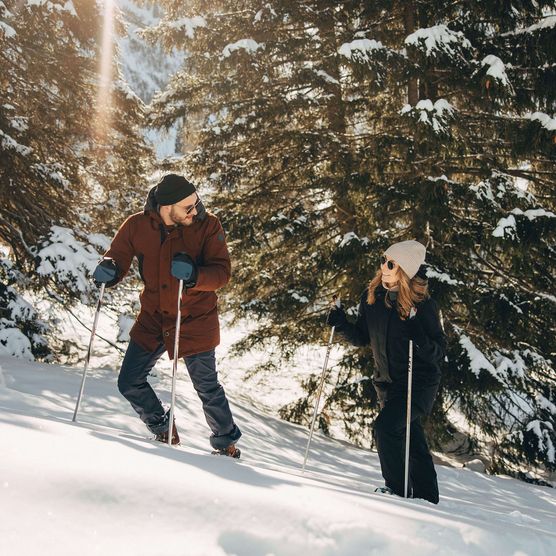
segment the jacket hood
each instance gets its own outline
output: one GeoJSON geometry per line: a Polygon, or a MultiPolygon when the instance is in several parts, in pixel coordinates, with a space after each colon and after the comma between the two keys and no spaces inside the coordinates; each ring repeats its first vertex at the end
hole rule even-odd
{"type": "Polygon", "coordinates": [[[153,186],[149,191],[147,195],[144,207],[144,214],[147,214],[149,212],[153,212],[157,213],[157,203],[155,197],[156,186],[153,186]]]}

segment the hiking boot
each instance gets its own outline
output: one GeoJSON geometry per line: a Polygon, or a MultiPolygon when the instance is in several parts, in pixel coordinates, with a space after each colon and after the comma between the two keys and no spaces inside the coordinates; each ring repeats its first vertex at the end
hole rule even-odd
{"type": "Polygon", "coordinates": [[[393,495],[394,493],[394,491],[390,488],[386,486],[382,487],[375,488],[374,492],[376,493],[393,495]]]}
{"type": "Polygon", "coordinates": [[[232,443],[226,448],[214,450],[212,453],[214,455],[222,455],[230,457],[237,459],[239,459],[241,454],[241,451],[232,443]]]}
{"type": "MultiPolygon", "coordinates": [[[[180,444],[180,440],[174,420],[172,434],[171,444],[176,445],[180,444]]],[[[164,431],[155,435],[155,440],[164,443],[168,443],[168,431],[164,431]]]]}

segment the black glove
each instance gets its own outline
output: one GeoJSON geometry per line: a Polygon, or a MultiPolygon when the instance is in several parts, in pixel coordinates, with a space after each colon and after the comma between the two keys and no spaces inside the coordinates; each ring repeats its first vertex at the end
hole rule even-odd
{"type": "Polygon", "coordinates": [[[183,253],[178,253],[173,257],[171,265],[171,272],[174,277],[180,280],[183,280],[185,288],[191,288],[195,287],[198,277],[198,267],[194,260],[187,253],[181,252],[183,253]]]}
{"type": "Polygon", "coordinates": [[[409,318],[406,320],[407,324],[407,328],[409,337],[418,346],[425,344],[427,340],[427,337],[423,327],[419,312],[414,308],[412,308],[409,318]]]}
{"type": "Polygon", "coordinates": [[[327,323],[329,326],[338,327],[346,323],[347,319],[346,315],[342,307],[335,304],[334,306],[330,311],[327,318],[327,323]]]}
{"type": "Polygon", "coordinates": [[[110,287],[116,284],[118,280],[118,269],[117,265],[113,259],[106,257],[98,264],[93,273],[93,281],[98,288],[103,283],[106,287],[110,287]]]}

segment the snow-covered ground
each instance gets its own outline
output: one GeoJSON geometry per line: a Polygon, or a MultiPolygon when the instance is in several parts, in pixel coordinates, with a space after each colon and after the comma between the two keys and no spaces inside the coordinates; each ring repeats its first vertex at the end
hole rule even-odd
{"type": "MultiPolygon", "coordinates": [[[[86,383],[85,396],[77,425],[71,420],[82,369],[34,363],[6,357],[0,359],[0,436],[3,445],[0,461],[0,554],[6,556],[90,554],[115,555],[275,555],[458,554],[551,555],[556,553],[556,496],[553,489],[533,486],[509,478],[488,476],[465,469],[438,468],[441,497],[438,507],[426,502],[374,494],[373,489],[382,482],[376,454],[316,435],[305,475],[300,472],[307,436],[306,428],[285,423],[232,396],[233,413],[245,436],[239,441],[243,452],[241,461],[209,455],[208,429],[200,411],[200,404],[187,378],[180,377],[177,416],[183,447],[173,448],[147,441],[147,432],[117,390],[114,370],[92,368],[86,383]]],[[[169,400],[169,376],[161,371],[153,381],[163,403],[169,400]]]]}

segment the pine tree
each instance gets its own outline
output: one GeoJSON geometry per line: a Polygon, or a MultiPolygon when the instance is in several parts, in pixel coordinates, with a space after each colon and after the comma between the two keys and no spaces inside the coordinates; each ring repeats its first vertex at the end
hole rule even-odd
{"type": "MultiPolygon", "coordinates": [[[[114,56],[108,59],[112,77],[105,86],[107,95],[99,98],[102,13],[98,4],[82,0],[53,2],[0,2],[0,77],[2,102],[0,112],[0,241],[9,250],[9,259],[3,259],[0,265],[0,281],[8,293],[2,296],[2,329],[16,322],[8,300],[28,288],[47,293],[68,304],[90,291],[89,287],[76,289],[74,284],[84,282],[67,274],[34,272],[45,263],[54,268],[56,260],[45,261],[41,256],[58,232],[56,226],[71,229],[77,241],[87,242],[90,232],[112,232],[133,203],[138,205],[137,184],[141,185],[154,159],[142,136],[143,103],[125,86],[114,56]],[[104,118],[97,117],[100,108],[106,108],[104,118]]],[[[45,355],[43,340],[30,350],[36,356],[45,355]]],[[[35,334],[26,334],[33,347],[35,334]]],[[[58,262],[64,263],[61,255],[58,262]]]]}
{"type": "MultiPolygon", "coordinates": [[[[181,48],[188,53],[185,64],[151,106],[153,124],[167,128],[178,119],[194,130],[196,147],[187,160],[193,176],[218,190],[213,201],[228,232],[235,262],[234,282],[227,300],[235,316],[256,319],[260,326],[238,345],[244,350],[276,342],[286,361],[301,344],[322,340],[326,305],[334,292],[355,303],[368,280],[377,272],[379,254],[394,241],[415,238],[427,244],[431,293],[441,305],[449,346],[442,387],[429,427],[438,443],[455,431],[455,422],[464,420],[475,444],[490,447],[493,471],[518,471],[527,465],[556,469],[556,375],[553,362],[554,340],[555,119],[555,2],[522,2],[517,0],[449,2],[408,0],[399,2],[257,1],[203,3],[166,1],[167,16],[150,34],[168,48],[181,48]]],[[[373,414],[371,387],[372,363],[368,352],[347,350],[321,418],[321,427],[340,415],[350,436],[367,445],[373,414]]],[[[283,415],[306,422],[311,404],[307,398],[285,409],[283,415]]],[[[314,379],[306,386],[314,393],[314,379]]]]}

